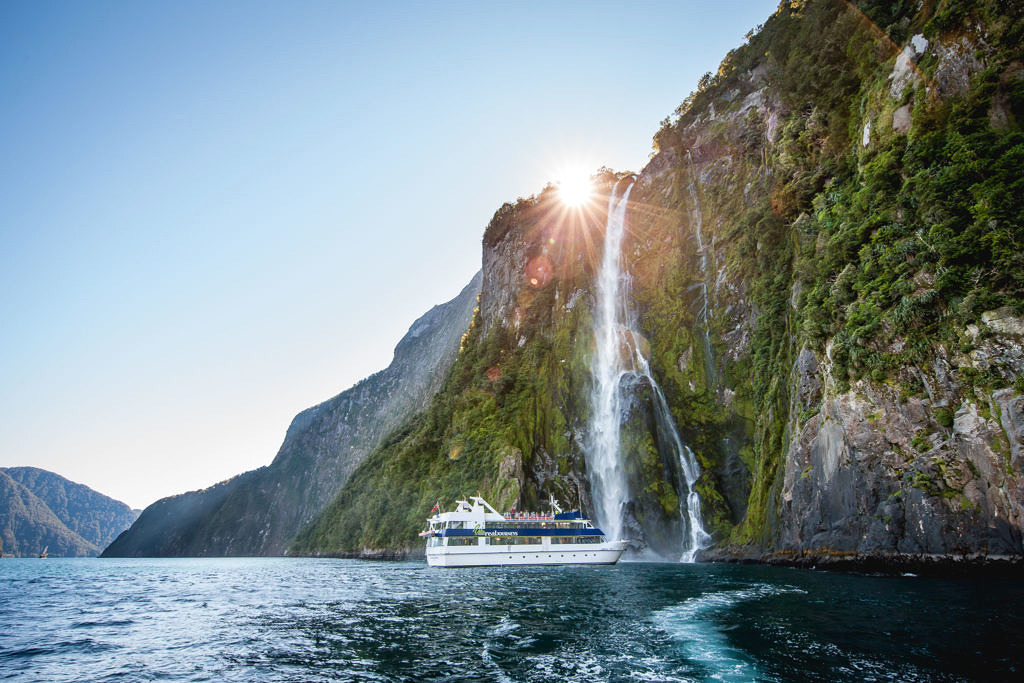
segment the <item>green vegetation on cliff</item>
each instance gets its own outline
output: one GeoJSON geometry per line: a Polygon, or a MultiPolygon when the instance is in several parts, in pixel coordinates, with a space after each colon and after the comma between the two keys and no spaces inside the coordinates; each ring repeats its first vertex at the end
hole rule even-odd
{"type": "MultiPolygon", "coordinates": [[[[654,371],[684,437],[701,462],[700,492],[706,521],[717,542],[770,546],[778,536],[787,456],[803,428],[822,412],[823,396],[881,389],[906,397],[928,396],[921,419],[929,424],[909,450],[929,453],[955,424],[956,404],[933,396],[933,384],[944,382],[993,425],[1002,425],[991,392],[1024,389],[1017,363],[971,356],[989,333],[980,322],[986,310],[1024,314],[1024,65],[1024,7],[1006,2],[858,3],[821,0],[787,2],[705,78],[655,135],[655,155],[633,190],[624,257],[654,371]],[[963,354],[952,383],[940,366],[963,354]]],[[[551,191],[500,208],[484,235],[484,284],[480,309],[447,381],[428,409],[389,437],[359,468],[331,506],[301,534],[292,549],[302,553],[349,553],[412,548],[428,508],[479,491],[498,506],[535,506],[550,492],[569,502],[587,502],[586,466],[580,443],[587,419],[593,270],[603,215],[568,230],[551,191]],[[543,256],[553,266],[554,278],[531,283],[530,265],[543,256]]],[[[982,477],[975,466],[945,455],[914,459],[894,440],[881,447],[906,460],[893,475],[921,494],[953,501],[955,514],[975,514],[962,477],[982,477]]],[[[647,432],[631,427],[624,436],[631,479],[638,483],[637,518],[677,510],[677,487],[647,432]]],[[[1019,474],[1008,454],[997,480],[1014,506],[1019,474]]],[[[1004,426],[988,443],[1016,443],[1004,426]]],[[[644,422],[643,410],[630,415],[629,424],[644,422]]],[[[600,181],[606,190],[615,177],[606,173],[600,181]]]]}
{"type": "MultiPolygon", "coordinates": [[[[752,472],[746,515],[731,536],[712,481],[702,487],[718,537],[738,542],[770,542],[791,424],[809,416],[791,414],[790,375],[801,346],[829,359],[839,391],[858,379],[902,384],[908,393],[925,389],[902,369],[930,364],[937,347],[970,349],[964,330],[985,311],[1008,305],[1019,312],[1024,308],[1024,132],[1024,77],[1019,46],[1024,35],[1021,8],[999,3],[942,3],[918,11],[908,3],[841,2],[786,2],[744,46],[733,51],[654,137],[657,150],[678,160],[668,182],[659,179],[645,196],[669,196],[639,235],[660,234],[672,223],[692,226],[696,201],[711,232],[719,272],[700,274],[694,257],[645,251],[643,257],[661,264],[681,263],[674,282],[653,282],[638,289],[650,312],[654,358],[677,409],[677,417],[701,458],[708,479],[724,468],[729,442],[752,472]],[[691,298],[677,294],[705,277],[733,287],[731,306],[750,307],[739,322],[749,335],[749,353],[734,353],[723,336],[727,315],[711,331],[712,353],[723,358],[717,380],[702,378],[706,365],[692,359],[682,371],[674,360],[701,355],[701,346],[658,329],[677,325],[699,331],[691,298]],[[729,398],[710,395],[715,380],[731,388],[729,398]]],[[[1007,376],[993,367],[971,379],[989,390],[1007,385],[1007,376]]],[[[935,419],[951,428],[952,412],[939,407],[935,419]]],[[[684,242],[675,248],[693,253],[693,245],[684,242]]]]}
{"type": "Polygon", "coordinates": [[[575,438],[586,412],[585,402],[591,322],[589,310],[577,293],[587,284],[592,264],[584,237],[603,224],[604,215],[565,217],[553,187],[540,194],[500,208],[484,234],[485,249],[521,251],[528,257],[522,271],[514,272],[507,319],[487,325],[478,307],[451,372],[428,408],[389,436],[358,469],[333,503],[295,539],[292,553],[357,553],[411,547],[428,511],[437,501],[448,507],[456,500],[479,492],[500,509],[518,505],[536,508],[549,492],[577,504],[581,497],[578,483],[564,476],[582,470],[582,452],[575,438]]]}
{"type": "Polygon", "coordinates": [[[98,555],[102,547],[131,524],[138,514],[125,504],[49,471],[33,467],[0,468],[0,551],[9,555],[35,558],[45,549],[51,557],[78,557],[98,555]]]}
{"type": "Polygon", "coordinates": [[[104,556],[255,556],[284,554],[295,535],[330,503],[358,464],[391,430],[422,409],[439,386],[457,354],[460,337],[471,318],[481,279],[478,273],[455,299],[434,307],[415,321],[396,347],[391,365],[338,395],[295,416],[277,456],[270,465],[249,471],[203,490],[168,497],[148,506],[133,526],[105,549],[104,556]]]}

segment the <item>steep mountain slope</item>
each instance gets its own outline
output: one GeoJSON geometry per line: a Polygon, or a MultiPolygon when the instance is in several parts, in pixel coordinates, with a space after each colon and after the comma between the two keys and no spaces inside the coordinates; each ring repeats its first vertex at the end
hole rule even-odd
{"type": "MultiPolygon", "coordinates": [[[[773,554],[774,559],[969,554],[1021,556],[1024,507],[1024,254],[1024,123],[1023,9],[1004,2],[895,3],[787,2],[691,94],[655,136],[656,154],[635,181],[623,254],[643,334],[624,350],[647,357],[681,431],[702,465],[697,490],[720,556],[773,554]]],[[[563,211],[551,189],[499,210],[484,234],[481,311],[443,388],[425,412],[388,437],[361,465],[325,512],[296,538],[295,552],[368,555],[418,550],[415,533],[430,506],[479,490],[498,506],[534,506],[549,493],[589,508],[589,479],[585,454],[593,346],[593,274],[600,257],[603,205],[583,215],[563,211]]],[[[686,491],[651,427],[650,397],[640,387],[625,416],[623,462],[632,492],[623,514],[631,537],[667,556],[686,491]]],[[[619,177],[606,171],[597,180],[605,196],[619,177]]]]}
{"type": "Polygon", "coordinates": [[[70,557],[96,556],[100,549],[69,529],[49,508],[46,504],[24,486],[0,468],[0,538],[4,555],[36,557],[45,549],[51,556],[70,557]]]}
{"type": "Polygon", "coordinates": [[[2,468],[10,477],[21,484],[41,500],[67,528],[98,548],[103,548],[133,523],[139,514],[125,504],[101,494],[84,485],[76,483],[49,471],[32,467],[2,468]]]}
{"type": "Polygon", "coordinates": [[[337,396],[295,416],[273,463],[209,488],[164,499],[146,508],[136,523],[105,550],[102,556],[234,556],[283,554],[294,535],[332,499],[353,470],[385,434],[422,407],[437,390],[458,349],[459,340],[470,324],[480,287],[478,274],[456,298],[431,310],[416,321],[396,347],[392,364],[337,396]]]}
{"type": "MultiPolygon", "coordinates": [[[[479,308],[444,385],[425,410],[386,438],[357,470],[336,499],[294,542],[294,553],[380,555],[411,548],[426,511],[438,500],[449,502],[479,490],[497,507],[537,505],[543,481],[563,500],[579,501],[583,492],[581,440],[585,405],[591,320],[588,303],[580,299],[598,257],[591,247],[605,220],[605,212],[565,213],[552,187],[539,196],[504,205],[494,216],[484,236],[483,281],[479,308]]],[[[605,192],[616,179],[609,173],[602,181],[605,192]]]]}
{"type": "Polygon", "coordinates": [[[655,137],[660,154],[644,172],[637,200],[660,208],[635,221],[638,297],[696,333],[691,346],[656,330],[668,317],[651,318],[654,354],[673,396],[678,418],[718,484],[703,491],[720,539],[738,546],[827,559],[858,555],[979,553],[1021,555],[1022,464],[1016,454],[1021,437],[1021,314],[1024,302],[1024,260],[1021,253],[1024,86],[1020,64],[1021,8],[981,2],[914,8],[900,4],[815,2],[780,10],[747,45],[729,55],[722,67],[655,137]],[[710,312],[705,318],[671,304],[694,282],[710,312]],[[658,244],[675,220],[684,226],[676,258],[658,244]],[[659,277],[653,267],[678,258],[676,282],[659,277]],[[751,493],[741,504],[734,493],[747,486],[751,493]]]}

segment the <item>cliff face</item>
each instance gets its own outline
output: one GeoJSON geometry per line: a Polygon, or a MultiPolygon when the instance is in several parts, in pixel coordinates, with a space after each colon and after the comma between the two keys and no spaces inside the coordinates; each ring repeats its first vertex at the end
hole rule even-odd
{"type": "Polygon", "coordinates": [[[794,419],[798,436],[787,451],[779,505],[778,548],[783,551],[1020,555],[1022,551],[1022,463],[1020,458],[1022,395],[1011,388],[998,389],[978,397],[963,398],[952,383],[960,373],[951,370],[945,387],[934,386],[930,397],[901,398],[894,389],[860,381],[843,393],[827,384],[819,412],[801,425],[794,419]],[[935,409],[955,405],[952,426],[937,421],[935,409]]]}
{"type": "MultiPolygon", "coordinates": [[[[579,500],[586,483],[582,473],[582,441],[591,323],[589,304],[581,299],[590,279],[604,213],[566,214],[551,188],[539,196],[504,205],[495,215],[484,237],[483,282],[478,310],[445,383],[424,412],[387,437],[357,470],[335,500],[296,538],[292,551],[307,554],[349,554],[379,556],[412,549],[425,512],[439,500],[448,501],[481,490],[495,506],[538,505],[541,495],[551,491],[563,500],[579,500]]],[[[615,177],[602,180],[605,191],[615,177]]]]}
{"type": "Polygon", "coordinates": [[[0,538],[4,554],[34,558],[46,548],[49,555],[57,557],[73,557],[96,556],[104,544],[128,527],[138,514],[124,504],[46,470],[32,467],[0,468],[0,538]]]}
{"type": "MultiPolygon", "coordinates": [[[[1022,8],[994,2],[910,5],[821,1],[786,3],[669,117],[655,136],[656,155],[635,180],[623,257],[650,362],[682,434],[702,465],[697,488],[719,555],[768,553],[827,557],[931,553],[1022,554],[1021,535],[1024,365],[1024,180],[1024,69],[1019,46],[1024,35],[1022,8]]],[[[584,451],[593,346],[594,267],[600,260],[606,196],[619,176],[606,172],[598,177],[600,199],[583,215],[560,208],[553,190],[501,207],[484,234],[481,309],[444,386],[422,415],[384,440],[319,518],[296,539],[296,552],[370,555],[419,548],[414,533],[430,506],[479,490],[497,506],[535,506],[549,494],[589,507],[589,479],[584,451]]],[[[630,536],[665,555],[685,489],[654,435],[647,398],[639,391],[624,426],[630,536]]]]}
{"type": "Polygon", "coordinates": [[[987,3],[921,10],[821,2],[780,10],[744,48],[734,51],[656,136],[660,152],[642,174],[637,205],[657,207],[634,222],[640,299],[652,313],[665,306],[690,336],[668,334],[662,313],[649,322],[655,355],[683,430],[690,436],[705,468],[702,496],[720,544],[742,554],[772,551],[776,557],[911,554],[1022,554],[1021,376],[1022,236],[1021,164],[1024,85],[1017,42],[1023,28],[1020,9],[1004,13],[987,3]],[[670,304],[677,294],[691,309],[670,304]],[[676,284],[657,275],[675,271],[676,284]]]}
{"type": "Polygon", "coordinates": [[[234,556],[283,554],[294,535],[330,502],[358,464],[385,434],[422,408],[439,386],[455,355],[462,335],[469,326],[480,287],[479,274],[453,301],[435,307],[416,321],[398,344],[391,364],[343,393],[295,416],[273,463],[204,490],[163,499],[146,508],[135,524],[104,551],[103,556],[234,556]]]}

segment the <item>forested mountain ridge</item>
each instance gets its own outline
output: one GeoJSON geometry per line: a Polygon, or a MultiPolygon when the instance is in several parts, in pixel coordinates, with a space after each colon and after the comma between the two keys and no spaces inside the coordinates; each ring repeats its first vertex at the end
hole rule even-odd
{"type": "Polygon", "coordinates": [[[103,547],[132,523],[139,513],[127,505],[49,471],[33,467],[0,468],[0,538],[4,554],[33,557],[46,550],[49,555],[75,557],[98,555],[103,547]]]}
{"type": "Polygon", "coordinates": [[[391,365],[337,396],[298,414],[292,421],[279,452],[270,465],[240,475],[206,489],[165,498],[148,507],[133,526],[107,547],[102,556],[258,556],[283,554],[296,533],[332,499],[353,470],[384,435],[422,407],[439,386],[458,349],[459,340],[469,326],[480,287],[479,273],[455,298],[430,310],[416,321],[396,347],[391,365]]]}
{"type": "MultiPolygon", "coordinates": [[[[645,339],[640,340],[682,433],[702,464],[697,490],[719,555],[828,558],[936,554],[1021,555],[1024,508],[1024,318],[1024,84],[1022,7],[1001,2],[884,3],[785,2],[661,125],[652,159],[636,179],[623,255],[645,339]]],[[[481,309],[445,384],[426,411],[384,440],[354,473],[332,504],[295,541],[296,553],[369,555],[418,550],[415,533],[430,506],[479,490],[497,506],[535,506],[549,494],[590,508],[585,443],[593,336],[593,274],[600,257],[603,207],[581,216],[560,210],[554,189],[500,208],[484,234],[481,309]]],[[[627,520],[651,548],[662,551],[685,491],[648,430],[649,414],[641,400],[627,417],[624,439],[631,490],[627,520]]],[[[605,195],[621,176],[606,172],[597,181],[605,195]]]]}

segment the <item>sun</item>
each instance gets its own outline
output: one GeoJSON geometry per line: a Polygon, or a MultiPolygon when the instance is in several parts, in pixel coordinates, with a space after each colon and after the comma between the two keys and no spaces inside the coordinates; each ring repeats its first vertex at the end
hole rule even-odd
{"type": "Polygon", "coordinates": [[[590,200],[594,188],[588,171],[580,166],[567,166],[559,173],[557,182],[560,201],[568,207],[580,207],[590,200]]]}

